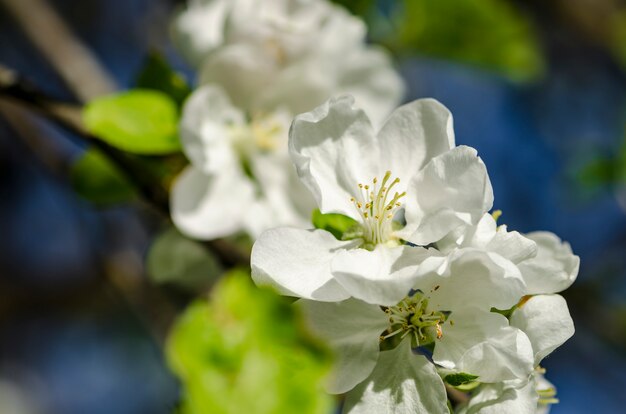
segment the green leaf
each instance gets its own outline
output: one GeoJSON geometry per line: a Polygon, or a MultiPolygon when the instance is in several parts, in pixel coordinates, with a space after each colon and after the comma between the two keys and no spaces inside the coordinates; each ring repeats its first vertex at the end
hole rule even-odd
{"type": "Polygon", "coordinates": [[[97,99],[88,104],[83,113],[84,123],[88,131],[110,144],[124,151],[140,154],[164,154],[176,152],[180,149],[180,142],[177,135],[178,112],[175,102],[166,95],[161,92],[138,89],[97,99]]]}
{"type": "Polygon", "coordinates": [[[338,239],[343,239],[344,234],[358,226],[357,221],[345,215],[331,213],[329,214],[322,214],[319,209],[315,209],[312,214],[312,222],[315,228],[325,230],[333,234],[338,239]]]}
{"type": "Polygon", "coordinates": [[[250,280],[250,274],[236,271],[223,278],[215,288],[209,301],[198,301],[190,305],[174,325],[167,342],[166,353],[171,368],[181,380],[183,392],[180,412],[186,414],[204,414],[208,413],[233,414],[248,413],[263,414],[286,413],[320,414],[332,412],[333,399],[323,391],[322,382],[329,370],[330,364],[328,352],[304,331],[301,315],[281,297],[272,292],[255,287],[250,280]]]}
{"type": "Polygon", "coordinates": [[[223,270],[217,258],[205,247],[199,243],[189,239],[178,232],[175,228],[171,227],[156,237],[147,254],[146,265],[148,275],[155,283],[171,283],[184,288],[195,290],[206,288],[211,284],[222,274],[223,270]]]}
{"type": "Polygon", "coordinates": [[[614,184],[617,180],[618,171],[617,162],[614,160],[606,158],[599,158],[589,162],[578,174],[578,178],[583,185],[587,187],[595,187],[610,184],[614,184]]]}
{"type": "Polygon", "coordinates": [[[191,89],[182,75],[174,71],[162,55],[156,52],[151,52],[148,55],[137,77],[135,87],[142,89],[149,89],[163,92],[171,97],[177,104],[180,107],[184,101],[191,92],[191,89]]]}
{"type": "Polygon", "coordinates": [[[452,386],[457,387],[471,383],[475,381],[478,377],[478,376],[466,373],[455,373],[453,374],[449,374],[444,377],[444,381],[452,386]]]}
{"type": "Polygon", "coordinates": [[[405,54],[417,53],[465,62],[500,72],[516,80],[527,80],[537,78],[544,70],[545,64],[539,45],[538,37],[534,31],[531,20],[517,7],[504,0],[406,0],[397,2],[383,41],[398,53],[405,54]]]}
{"type": "Polygon", "coordinates": [[[70,179],[72,186],[77,193],[84,198],[94,203],[105,205],[126,202],[134,198],[136,194],[135,189],[113,163],[99,151],[95,149],[88,149],[72,166],[70,172],[70,179]]]}

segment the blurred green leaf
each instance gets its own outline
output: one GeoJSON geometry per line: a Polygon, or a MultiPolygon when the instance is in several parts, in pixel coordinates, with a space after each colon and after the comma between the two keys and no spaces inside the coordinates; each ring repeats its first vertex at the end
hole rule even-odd
{"type": "Polygon", "coordinates": [[[332,413],[333,400],[322,390],[322,381],[329,369],[328,353],[304,331],[300,315],[281,297],[272,292],[255,287],[250,280],[250,275],[241,271],[234,271],[218,283],[209,302],[199,301],[190,305],[174,326],[169,336],[166,351],[170,365],[182,382],[184,390],[180,412],[187,414],[229,414],[332,413]]]}
{"type": "Polygon", "coordinates": [[[210,285],[222,274],[223,270],[218,260],[208,249],[197,242],[186,238],[174,228],[170,227],[154,239],[146,258],[146,266],[149,277],[156,283],[171,283],[181,287],[193,290],[205,288],[210,285]]]}
{"type": "Polygon", "coordinates": [[[375,0],[333,0],[333,2],[338,4],[344,7],[354,14],[362,17],[368,14],[372,9],[375,3],[375,0]]]}
{"type": "Polygon", "coordinates": [[[616,179],[616,161],[605,158],[598,158],[588,163],[580,172],[578,178],[582,184],[588,187],[595,187],[614,183],[616,179]]]}
{"type": "Polygon", "coordinates": [[[137,89],[97,99],[87,105],[83,113],[83,117],[86,128],[92,133],[115,147],[128,152],[140,154],[165,154],[175,152],[181,148],[177,133],[178,112],[175,102],[165,94],[155,91],[137,89]]]}
{"type": "Polygon", "coordinates": [[[333,234],[337,239],[341,239],[345,233],[359,224],[353,219],[344,215],[331,213],[329,214],[322,214],[319,209],[315,209],[312,214],[312,222],[315,228],[325,230],[333,234]]]}
{"type": "Polygon", "coordinates": [[[134,198],[136,194],[135,189],[126,178],[108,158],[99,151],[95,149],[88,149],[72,166],[70,172],[70,179],[72,186],[77,193],[84,198],[94,203],[105,205],[126,202],[134,198]]]}
{"type": "Polygon", "coordinates": [[[514,79],[525,80],[535,78],[543,72],[544,66],[543,57],[530,20],[506,0],[405,0],[397,3],[386,32],[381,39],[374,39],[385,43],[399,54],[418,53],[469,63],[489,69],[499,71],[514,79]]]}
{"type": "Polygon", "coordinates": [[[162,92],[168,95],[180,106],[191,92],[191,89],[182,75],[174,71],[162,55],[156,52],[151,52],[148,55],[136,79],[136,88],[154,90],[162,92]]]}

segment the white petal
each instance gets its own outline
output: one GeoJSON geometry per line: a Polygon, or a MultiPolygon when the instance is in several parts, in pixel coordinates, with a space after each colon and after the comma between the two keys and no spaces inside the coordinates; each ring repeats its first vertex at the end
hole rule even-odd
{"type": "MultiPolygon", "coordinates": [[[[352,53],[342,59],[334,60],[340,66],[334,68],[338,77],[334,94],[348,94],[354,96],[356,101],[367,113],[375,127],[379,127],[389,115],[400,103],[404,94],[404,85],[402,79],[394,68],[390,56],[381,49],[370,47],[366,48],[352,48],[352,53]]],[[[399,171],[395,166],[393,171],[399,171]]]]}
{"type": "Polygon", "coordinates": [[[193,92],[187,100],[183,108],[180,129],[181,139],[185,154],[196,168],[200,169],[206,173],[218,173],[231,165],[238,162],[238,158],[233,151],[229,128],[244,122],[243,114],[233,107],[225,93],[217,86],[204,86],[193,92]]]}
{"type": "Polygon", "coordinates": [[[518,265],[526,282],[528,290],[527,294],[556,293],[561,292],[567,288],[575,281],[578,274],[580,260],[578,256],[574,255],[569,244],[560,240],[557,236],[549,232],[535,232],[526,234],[526,237],[536,242],[538,249],[536,257],[525,261],[518,265]]]}
{"type": "Polygon", "coordinates": [[[495,236],[485,248],[490,251],[498,254],[516,264],[533,257],[537,254],[537,246],[535,242],[516,231],[507,231],[506,225],[499,226],[495,236]]]}
{"type": "Polygon", "coordinates": [[[567,306],[565,299],[559,295],[538,295],[532,297],[520,307],[514,311],[510,319],[511,326],[514,326],[525,332],[532,344],[535,357],[535,365],[539,365],[540,361],[574,335],[574,325],[567,306]]]}
{"type": "Polygon", "coordinates": [[[249,205],[254,200],[254,190],[252,184],[237,167],[227,169],[217,174],[205,174],[192,166],[188,166],[179,176],[173,184],[170,203],[172,220],[181,232],[191,237],[208,240],[230,235],[242,228],[243,220],[249,205]]]}
{"type": "Polygon", "coordinates": [[[330,267],[330,263],[337,252],[350,247],[352,242],[338,241],[331,233],[321,230],[304,230],[292,228],[279,228],[264,232],[254,244],[251,257],[252,277],[257,285],[268,285],[277,289],[281,294],[323,301],[340,301],[350,297],[345,291],[333,278],[330,267]]]}
{"type": "Polygon", "coordinates": [[[376,142],[369,119],[362,110],[353,108],[353,99],[349,97],[332,99],[311,112],[299,115],[295,119],[290,130],[289,151],[301,179],[311,192],[323,213],[335,212],[355,218],[359,217],[356,208],[350,200],[358,190],[357,183],[371,180],[377,172],[378,152],[376,142]]]}
{"type": "Polygon", "coordinates": [[[393,112],[386,121],[378,134],[381,150],[383,169],[390,170],[403,181],[408,183],[411,178],[415,175],[434,157],[448,151],[455,146],[452,116],[446,107],[434,99],[420,99],[400,107],[393,112]]]}
{"type": "Polygon", "coordinates": [[[533,357],[531,343],[525,334],[518,329],[510,327],[506,318],[500,314],[474,309],[467,309],[463,312],[453,312],[442,328],[443,334],[442,338],[436,342],[433,357],[434,361],[443,367],[480,376],[477,381],[486,382],[495,382],[527,377],[533,369],[533,357]]]}
{"type": "Polygon", "coordinates": [[[330,383],[327,387],[329,393],[340,394],[348,391],[367,377],[374,368],[379,356],[379,336],[388,326],[386,314],[378,306],[372,305],[353,299],[349,299],[341,302],[333,303],[302,300],[297,302],[303,309],[306,317],[313,331],[328,343],[335,354],[335,361],[330,383]]]}
{"type": "Polygon", "coordinates": [[[223,30],[227,12],[229,8],[230,0],[214,0],[210,1],[195,1],[191,2],[188,8],[180,13],[175,19],[172,26],[172,39],[178,50],[193,66],[198,67],[211,50],[220,45],[223,40],[223,30]]]}
{"type": "Polygon", "coordinates": [[[514,264],[498,255],[474,249],[463,249],[454,253],[447,258],[447,266],[444,270],[438,269],[439,274],[432,274],[432,269],[431,262],[437,263],[436,259],[432,260],[426,260],[420,268],[420,272],[431,272],[431,274],[421,276],[414,287],[430,296],[429,307],[439,310],[453,311],[457,310],[462,311],[466,307],[476,307],[488,311],[493,307],[504,310],[510,308],[517,303],[524,293],[525,286],[518,270],[514,264]]]}
{"type": "Polygon", "coordinates": [[[487,213],[481,219],[477,225],[465,227],[465,232],[461,238],[460,247],[473,247],[483,249],[490,252],[496,253],[514,263],[518,263],[535,256],[537,252],[537,247],[535,242],[525,237],[516,231],[508,232],[506,225],[497,226],[496,222],[491,214],[487,213]]]}
{"type": "Polygon", "coordinates": [[[200,84],[216,84],[221,86],[228,94],[233,103],[239,108],[243,108],[247,110],[254,109],[254,100],[267,86],[272,84],[279,69],[277,58],[267,52],[256,44],[244,43],[239,43],[220,48],[209,55],[203,63],[200,74],[200,84]]]}
{"type": "Polygon", "coordinates": [[[477,154],[475,150],[469,147],[459,146],[432,159],[409,184],[408,192],[405,202],[405,217],[408,225],[400,232],[401,237],[415,244],[422,245],[437,241],[462,224],[476,224],[493,205],[493,194],[491,184],[484,164],[477,154]]]}
{"type": "Polygon", "coordinates": [[[473,395],[467,406],[456,412],[460,414],[537,414],[538,395],[533,381],[527,381],[521,387],[510,386],[504,383],[486,384],[481,385],[479,392],[473,395]]]}
{"type": "Polygon", "coordinates": [[[315,203],[308,191],[297,178],[295,170],[289,159],[281,154],[263,154],[254,154],[250,161],[251,169],[261,191],[255,204],[251,206],[245,220],[245,226],[247,230],[254,238],[258,238],[263,231],[278,227],[292,226],[300,228],[309,227],[311,214],[315,207],[315,203]]]}
{"type": "Polygon", "coordinates": [[[263,108],[274,108],[280,106],[288,109],[295,114],[309,111],[323,103],[330,97],[337,93],[335,76],[333,72],[336,68],[334,63],[321,56],[314,55],[292,63],[277,73],[271,85],[267,85],[255,98],[255,106],[263,108]]]}
{"type": "Polygon", "coordinates": [[[405,340],[393,350],[381,352],[375,368],[369,377],[347,394],[343,414],[394,414],[417,413],[440,414],[449,413],[445,388],[443,382],[437,373],[435,367],[422,355],[417,355],[412,353],[409,340],[405,340]]]}
{"type": "Polygon", "coordinates": [[[409,246],[388,247],[380,244],[373,252],[363,249],[346,250],[337,254],[331,265],[331,269],[335,278],[351,296],[373,304],[389,306],[395,305],[406,296],[414,285],[418,276],[416,272],[418,266],[429,254],[426,249],[409,246]]]}

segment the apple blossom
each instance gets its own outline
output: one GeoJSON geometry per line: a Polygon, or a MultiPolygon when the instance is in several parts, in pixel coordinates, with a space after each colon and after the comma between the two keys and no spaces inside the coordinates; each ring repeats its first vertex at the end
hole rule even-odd
{"type": "Polygon", "coordinates": [[[253,277],[258,284],[272,285],[284,294],[323,301],[336,301],[353,297],[380,305],[393,305],[403,298],[412,286],[416,268],[425,252],[405,244],[404,240],[420,246],[437,241],[459,226],[475,224],[492,205],[493,195],[485,167],[474,149],[463,146],[455,147],[451,113],[442,105],[433,99],[417,100],[394,111],[376,135],[365,112],[353,107],[354,100],[350,97],[340,97],[329,101],[312,111],[296,117],[290,130],[289,151],[300,178],[313,195],[322,213],[340,213],[355,220],[356,225],[347,240],[339,240],[324,230],[304,230],[293,228],[277,228],[263,233],[253,247],[252,262],[253,277]]]}
{"type": "Polygon", "coordinates": [[[333,303],[305,300],[300,301],[314,331],[327,341],[336,352],[336,370],[328,389],[332,393],[347,393],[347,411],[352,413],[369,412],[386,412],[383,408],[397,406],[388,412],[419,412],[420,407],[430,407],[427,412],[448,412],[443,399],[433,400],[432,396],[446,392],[433,364],[457,372],[468,373],[486,382],[513,380],[530,375],[533,364],[532,348],[528,337],[520,330],[510,325],[504,316],[489,311],[493,307],[509,307],[513,305],[525,287],[516,269],[484,252],[467,248],[448,257],[435,257],[434,264],[426,258],[420,277],[409,294],[395,306],[380,306],[353,299],[333,303]],[[410,353],[412,348],[419,348],[431,356],[432,362],[424,355],[410,353]],[[394,401],[394,395],[401,390],[405,395],[398,401],[394,401]],[[381,347],[394,349],[380,351],[381,347]]]}
{"type": "Polygon", "coordinates": [[[248,112],[269,111],[282,106],[294,114],[310,110],[332,96],[340,94],[353,94],[369,113],[380,123],[399,102],[403,92],[402,81],[393,69],[389,57],[380,49],[367,45],[365,41],[366,29],[364,23],[341,8],[326,0],[195,0],[174,20],[173,38],[178,48],[199,71],[201,84],[218,84],[223,88],[236,106],[248,112]]]}
{"type": "Polygon", "coordinates": [[[574,326],[565,300],[559,294],[527,296],[515,309],[510,317],[510,325],[523,331],[529,339],[533,348],[535,370],[529,377],[495,383],[483,383],[474,392],[469,402],[459,413],[464,414],[481,413],[488,414],[506,413],[519,414],[546,414],[549,410],[549,406],[558,402],[555,389],[543,376],[544,371],[539,365],[543,359],[572,336],[574,332],[574,326]]]}
{"type": "Polygon", "coordinates": [[[255,239],[263,230],[284,225],[305,226],[315,204],[296,176],[286,150],[289,125],[294,114],[314,108],[334,94],[347,93],[355,95],[379,123],[400,101],[403,89],[402,82],[385,52],[365,44],[365,26],[361,21],[326,0],[195,0],[175,19],[173,33],[180,50],[199,71],[201,87],[193,93],[185,104],[180,128],[184,152],[192,163],[174,183],[171,202],[173,222],[188,236],[204,239],[223,237],[244,230],[255,239]]]}

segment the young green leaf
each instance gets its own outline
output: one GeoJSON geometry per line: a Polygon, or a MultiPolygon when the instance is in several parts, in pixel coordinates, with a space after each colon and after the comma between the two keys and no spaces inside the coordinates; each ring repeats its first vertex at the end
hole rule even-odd
{"type": "Polygon", "coordinates": [[[176,103],[169,97],[161,92],[137,89],[97,99],[88,104],[83,113],[83,120],[88,131],[110,144],[124,151],[140,154],[164,154],[176,152],[180,149],[180,142],[177,133],[178,114],[176,103]]]}
{"type": "Polygon", "coordinates": [[[359,224],[356,221],[350,217],[339,214],[322,214],[319,209],[315,209],[312,214],[312,222],[315,228],[325,230],[333,234],[338,239],[342,239],[345,233],[354,228],[359,224]]]}
{"type": "Polygon", "coordinates": [[[135,189],[121,172],[101,152],[95,149],[88,149],[72,166],[70,172],[70,178],[72,186],[77,193],[84,198],[94,203],[104,205],[126,202],[134,198],[136,194],[135,189]]]}
{"type": "Polygon", "coordinates": [[[136,88],[160,91],[168,95],[180,106],[191,92],[191,89],[182,75],[174,71],[162,55],[156,52],[151,52],[148,55],[137,77],[135,86],[136,88]]]}
{"type": "Polygon", "coordinates": [[[180,287],[192,290],[206,288],[222,274],[223,270],[217,258],[206,248],[199,243],[185,237],[172,227],[166,230],[156,237],[148,252],[146,260],[147,273],[152,280],[157,283],[171,283],[180,287]]]}
{"type": "Polygon", "coordinates": [[[259,414],[290,413],[319,414],[332,412],[332,398],[323,391],[322,382],[329,369],[328,353],[304,331],[301,318],[296,309],[288,304],[284,299],[269,291],[259,289],[252,284],[249,274],[237,270],[224,278],[215,288],[209,301],[199,301],[192,304],[177,321],[168,339],[166,353],[171,367],[181,380],[183,387],[183,396],[180,413],[189,414],[221,413],[226,414],[252,413],[259,414]]]}

